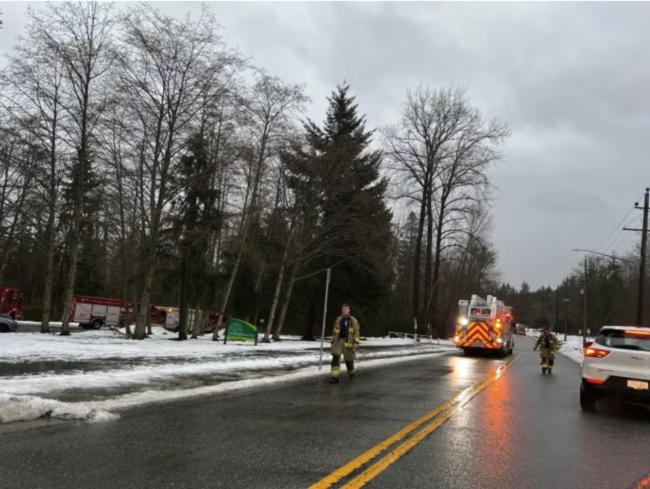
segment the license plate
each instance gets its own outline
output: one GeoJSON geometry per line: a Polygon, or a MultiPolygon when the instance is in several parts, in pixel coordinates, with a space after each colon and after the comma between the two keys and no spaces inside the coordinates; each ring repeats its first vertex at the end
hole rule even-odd
{"type": "Polygon", "coordinates": [[[629,380],[627,382],[627,387],[636,390],[648,390],[649,388],[649,383],[645,381],[629,380]]]}
{"type": "Polygon", "coordinates": [[[473,342],[472,346],[475,347],[483,347],[484,345],[480,341],[476,341],[474,342],[473,342]]]}

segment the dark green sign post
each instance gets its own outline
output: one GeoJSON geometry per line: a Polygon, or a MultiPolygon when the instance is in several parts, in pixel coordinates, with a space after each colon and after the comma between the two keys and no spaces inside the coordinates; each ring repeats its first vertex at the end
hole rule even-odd
{"type": "Polygon", "coordinates": [[[258,331],[256,326],[245,321],[230,317],[227,322],[224,338],[224,344],[226,344],[228,340],[239,341],[254,341],[256,346],[258,342],[258,331]]]}

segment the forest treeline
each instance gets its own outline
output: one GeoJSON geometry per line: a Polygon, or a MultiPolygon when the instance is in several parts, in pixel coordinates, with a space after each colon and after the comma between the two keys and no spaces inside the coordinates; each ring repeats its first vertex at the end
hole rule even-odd
{"type": "MultiPolygon", "coordinates": [[[[497,295],[514,308],[516,321],[535,328],[549,327],[559,333],[581,334],[584,323],[592,336],[604,325],[635,325],[637,318],[639,263],[640,254],[638,249],[618,256],[606,257],[590,256],[555,287],[543,287],[533,290],[525,282],[518,288],[503,283],[497,290],[497,295]]],[[[646,293],[643,302],[643,316],[645,326],[650,318],[650,294],[646,293]]]]}
{"type": "MultiPolygon", "coordinates": [[[[500,285],[492,241],[490,171],[510,130],[506,125],[483,115],[459,88],[420,85],[407,92],[396,121],[383,127],[371,127],[347,83],[332,88],[326,113],[316,122],[305,117],[310,103],[304,87],[273,76],[226,43],[215,15],[205,6],[199,14],[176,19],[147,4],[132,6],[87,2],[47,4],[29,8],[27,26],[0,73],[0,283],[23,290],[26,318],[40,320],[45,333],[51,320],[61,320],[66,333],[73,294],[115,297],[138,306],[133,338],[145,338],[150,304],[180,306],[183,325],[189,310],[220,311],[263,325],[266,337],[292,332],[312,339],[321,320],[326,269],[332,267],[329,322],[342,302],[349,301],[366,334],[383,334],[390,329],[446,336],[452,327],[458,298],[495,292],[516,303],[536,294],[500,285]]],[[[181,327],[179,338],[201,333],[200,321],[189,331],[181,327]]],[[[549,316],[545,311],[531,314],[529,322],[549,316]]]]}

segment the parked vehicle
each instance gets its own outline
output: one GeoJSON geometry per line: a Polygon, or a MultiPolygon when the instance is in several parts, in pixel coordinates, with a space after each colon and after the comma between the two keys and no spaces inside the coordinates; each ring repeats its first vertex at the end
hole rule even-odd
{"type": "Polygon", "coordinates": [[[630,403],[650,405],[650,328],[644,327],[614,326],[605,326],[600,331],[594,342],[585,344],[581,366],[580,406],[584,410],[591,411],[595,409],[598,401],[602,399],[618,399],[630,403]]]}
{"type": "MultiPolygon", "coordinates": [[[[180,308],[174,307],[166,307],[156,306],[157,312],[152,315],[152,324],[154,324],[153,316],[156,315],[156,324],[163,326],[167,331],[177,332],[180,322],[180,308]]],[[[224,327],[220,319],[222,314],[214,311],[209,311],[208,317],[204,332],[209,333],[220,327],[224,327]]],[[[201,320],[200,310],[196,309],[189,309],[188,313],[187,324],[188,328],[191,328],[195,321],[201,320]]]]}
{"type": "Polygon", "coordinates": [[[16,332],[17,330],[17,325],[16,321],[8,317],[0,317],[0,333],[5,333],[16,332]]]}
{"type": "Polygon", "coordinates": [[[110,298],[74,295],[70,317],[70,321],[74,322],[78,322],[81,327],[87,329],[99,329],[104,326],[113,327],[118,327],[122,316],[123,304],[122,300],[110,298]]]}
{"type": "Polygon", "coordinates": [[[22,307],[23,303],[23,294],[19,289],[1,286],[0,287],[0,316],[8,317],[14,320],[18,319],[19,320],[23,318],[23,311],[22,307]]]}
{"type": "Polygon", "coordinates": [[[520,335],[526,335],[526,325],[519,323],[517,323],[515,329],[515,334],[520,335]]]}

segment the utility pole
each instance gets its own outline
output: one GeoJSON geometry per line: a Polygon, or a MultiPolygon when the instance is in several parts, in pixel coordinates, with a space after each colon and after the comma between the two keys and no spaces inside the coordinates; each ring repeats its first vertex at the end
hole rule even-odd
{"type": "Polygon", "coordinates": [[[584,265],[583,288],[583,325],[582,329],[583,345],[586,343],[587,327],[587,268],[588,270],[587,263],[587,255],[585,255],[584,260],[584,265]]]}
{"type": "Polygon", "coordinates": [[[642,229],[627,228],[623,228],[624,230],[642,232],[641,245],[641,250],[638,289],[636,324],[641,327],[643,323],[644,297],[645,294],[644,289],[646,261],[647,247],[648,223],[648,216],[650,204],[650,188],[646,188],[645,192],[644,203],[642,207],[635,203],[635,208],[643,211],[643,222],[642,229]]]}
{"type": "Polygon", "coordinates": [[[327,312],[329,289],[331,278],[331,273],[332,267],[328,267],[326,271],[326,283],[325,287],[324,308],[322,322],[322,329],[320,346],[319,365],[319,372],[322,368],[322,364],[324,345],[325,333],[327,312]]]}
{"type": "Polygon", "coordinates": [[[643,225],[642,232],[641,251],[640,268],[638,292],[637,311],[637,325],[642,327],[643,321],[644,297],[644,288],[647,245],[648,223],[649,201],[650,189],[646,188],[643,210],[643,225]]]}

